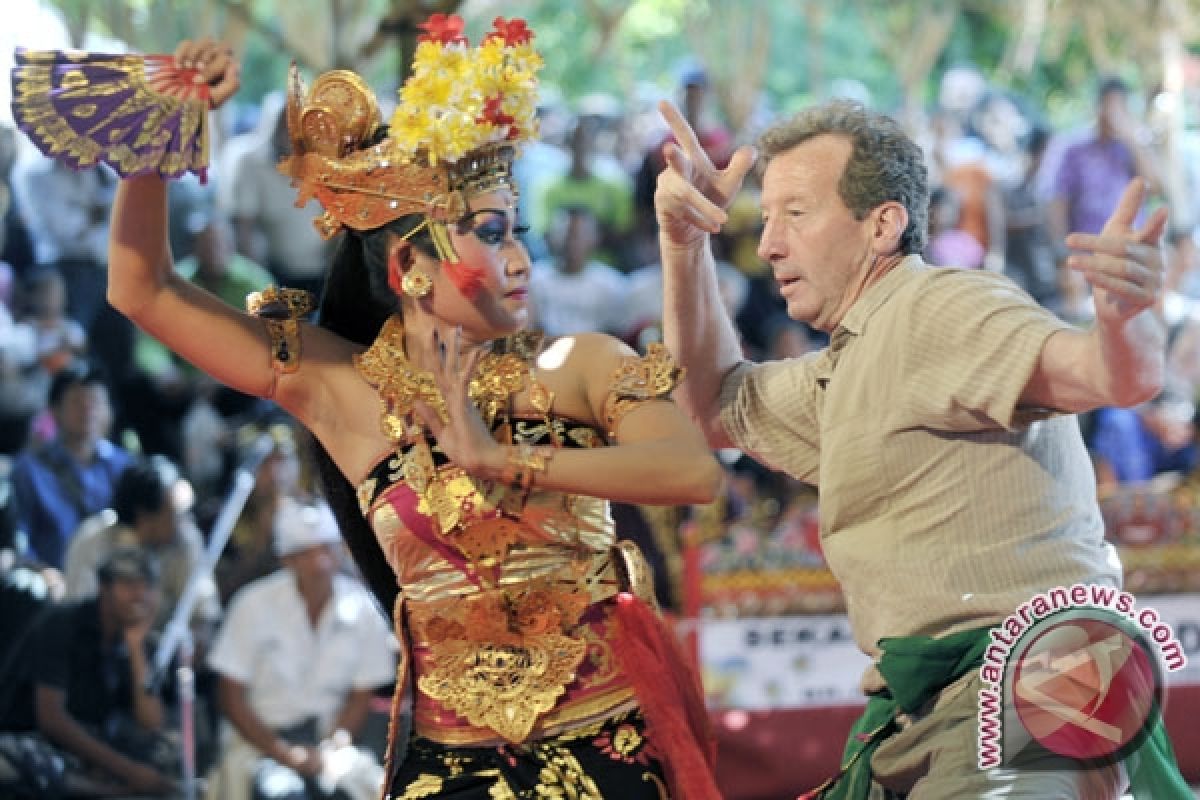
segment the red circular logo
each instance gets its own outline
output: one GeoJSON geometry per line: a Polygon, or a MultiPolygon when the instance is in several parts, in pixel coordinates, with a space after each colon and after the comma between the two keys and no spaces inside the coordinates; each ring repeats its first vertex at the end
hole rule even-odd
{"type": "Polygon", "coordinates": [[[1039,744],[1055,754],[1082,760],[1111,758],[1139,736],[1158,707],[1160,684],[1156,665],[1143,642],[1109,621],[1072,615],[1072,619],[1048,619],[1019,654],[1009,674],[1011,697],[1022,725],[1039,744]]]}

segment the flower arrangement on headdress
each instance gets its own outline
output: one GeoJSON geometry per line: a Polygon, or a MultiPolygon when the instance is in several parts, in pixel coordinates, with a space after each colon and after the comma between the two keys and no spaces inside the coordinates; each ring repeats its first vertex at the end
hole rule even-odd
{"type": "Polygon", "coordinates": [[[536,110],[537,72],[544,64],[531,45],[533,35],[523,20],[495,18],[492,29],[474,49],[463,34],[463,21],[459,16],[435,14],[423,24],[410,76],[399,92],[400,102],[390,121],[390,136],[394,148],[414,161],[423,160],[431,167],[443,161],[452,163],[481,148],[506,141],[519,142],[533,138],[537,132],[536,110]]]}

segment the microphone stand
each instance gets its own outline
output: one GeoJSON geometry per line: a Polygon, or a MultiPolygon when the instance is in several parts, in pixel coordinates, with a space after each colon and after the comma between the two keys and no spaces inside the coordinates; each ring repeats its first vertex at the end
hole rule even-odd
{"type": "Polygon", "coordinates": [[[181,769],[185,800],[196,800],[196,785],[194,715],[195,682],[192,660],[194,650],[190,626],[190,620],[203,582],[211,579],[215,566],[227,543],[256,482],[254,472],[274,447],[270,434],[261,434],[255,442],[250,454],[235,470],[232,488],[214,521],[206,549],[200,562],[190,576],[160,639],[151,664],[145,687],[148,692],[157,692],[173,658],[179,653],[176,673],[179,691],[181,738],[181,769]]]}

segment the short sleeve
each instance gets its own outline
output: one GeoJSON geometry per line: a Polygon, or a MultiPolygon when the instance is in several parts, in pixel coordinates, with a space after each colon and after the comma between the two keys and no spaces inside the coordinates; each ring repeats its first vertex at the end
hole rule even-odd
{"type": "Polygon", "coordinates": [[[207,662],[211,669],[223,676],[242,683],[249,682],[253,674],[252,660],[254,656],[253,642],[258,626],[253,618],[253,608],[246,600],[245,591],[234,597],[224,618],[209,652],[207,662]]]}
{"type": "Polygon", "coordinates": [[[720,419],[725,432],[737,446],[768,466],[786,473],[797,479],[814,485],[818,483],[819,461],[819,418],[817,400],[816,365],[821,353],[812,353],[798,358],[755,364],[744,362],[731,371],[722,382],[720,397],[720,419]]]}
{"type": "Polygon", "coordinates": [[[901,338],[901,367],[906,375],[904,400],[913,418],[946,430],[971,431],[998,426],[1014,431],[1045,411],[1019,408],[1019,402],[1039,360],[1046,340],[1053,334],[1072,327],[1047,311],[1007,278],[988,272],[945,269],[933,271],[917,290],[918,294],[910,311],[907,336],[901,338]]]}

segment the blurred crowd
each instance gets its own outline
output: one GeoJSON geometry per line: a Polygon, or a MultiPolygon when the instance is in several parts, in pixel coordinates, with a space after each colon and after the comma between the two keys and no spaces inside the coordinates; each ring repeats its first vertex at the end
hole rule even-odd
{"type": "MultiPolygon", "coordinates": [[[[372,610],[340,548],[334,525],[311,480],[303,441],[277,407],[216,384],[131,326],[104,301],[107,217],[116,178],[102,170],[75,173],[23,146],[14,130],[0,127],[0,624],[0,779],[109,797],[119,788],[165,797],[177,788],[179,740],[173,709],[181,687],[155,661],[189,657],[198,674],[200,765],[217,797],[241,797],[252,784],[271,797],[356,797],[378,766],[367,716],[374,697],[386,697],[395,666],[384,620],[372,610]],[[220,554],[205,551],[240,467],[252,462],[253,487],[220,554]],[[184,600],[188,646],[159,653],[163,633],[184,600]]],[[[1087,325],[1091,293],[1063,265],[1067,231],[1097,231],[1130,177],[1145,178],[1154,203],[1172,203],[1167,262],[1170,381],[1159,397],[1137,409],[1102,409],[1081,420],[1102,491],[1197,468],[1195,397],[1200,376],[1200,273],[1194,210],[1200,203],[1200,156],[1184,160],[1183,193],[1167,191],[1169,164],[1153,100],[1116,78],[1099,81],[1093,90],[1094,119],[1074,130],[1052,130],[1034,102],[994,87],[974,68],[948,70],[935,106],[911,130],[927,150],[933,193],[927,261],[940,266],[1002,271],[1063,318],[1087,325]]],[[[661,281],[652,198],[668,131],[652,108],[634,110],[604,95],[567,102],[548,93],[540,109],[543,139],[523,152],[517,166],[537,325],[553,336],[601,329],[641,349],[660,338],[661,281]]],[[[170,237],[179,273],[234,305],[270,283],[319,291],[330,251],[312,225],[319,206],[295,207],[293,188],[274,166],[289,147],[281,95],[221,115],[208,184],[184,179],[171,185],[170,237]]],[[[819,542],[811,512],[816,493],[729,451],[727,490],[715,506],[701,509],[614,508],[620,531],[652,551],[664,604],[680,607],[680,534],[725,542],[733,555],[765,551],[781,562],[820,563],[819,542]]],[[[751,358],[797,357],[823,344],[820,334],[789,319],[770,272],[756,254],[760,215],[752,179],[715,244],[724,295],[751,358]]],[[[730,130],[720,119],[706,71],[694,64],[680,71],[675,99],[717,165],[756,132],[730,130]]]]}

